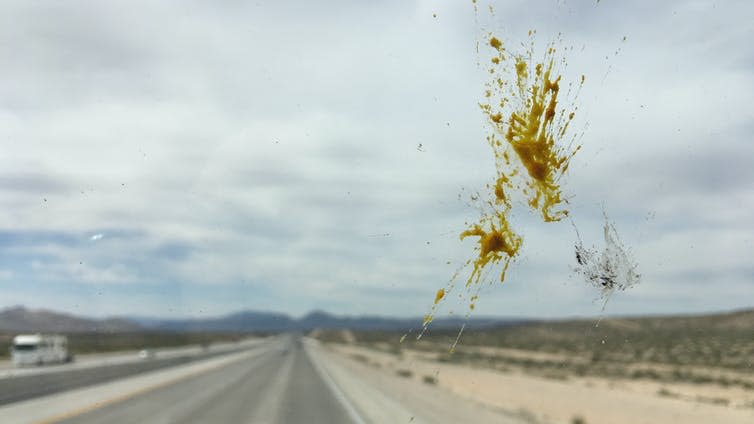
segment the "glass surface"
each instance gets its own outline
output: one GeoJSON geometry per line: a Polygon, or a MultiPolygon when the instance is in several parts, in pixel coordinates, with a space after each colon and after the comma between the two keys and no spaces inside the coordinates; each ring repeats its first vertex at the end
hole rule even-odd
{"type": "Polygon", "coordinates": [[[595,424],[754,422],[754,166],[752,95],[754,91],[754,2],[688,0],[621,2],[592,0],[334,1],[6,0],[0,3],[0,422],[318,422],[595,424]]]}

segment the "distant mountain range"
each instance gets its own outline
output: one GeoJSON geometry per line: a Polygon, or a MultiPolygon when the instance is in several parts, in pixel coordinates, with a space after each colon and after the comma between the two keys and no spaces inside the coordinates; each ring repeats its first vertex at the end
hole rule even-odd
{"type": "MultiPolygon", "coordinates": [[[[243,311],[219,317],[188,319],[161,319],[145,317],[132,317],[99,319],[79,317],[70,314],[40,309],[36,310],[28,309],[22,306],[15,306],[0,311],[0,332],[12,333],[29,332],[127,332],[152,331],[189,332],[251,332],[308,331],[316,328],[331,329],[375,330],[402,330],[416,329],[421,326],[421,318],[391,318],[368,316],[355,317],[339,316],[320,311],[314,311],[301,318],[295,319],[286,314],[269,312],[243,311]]],[[[467,327],[478,328],[518,324],[525,321],[495,318],[474,318],[467,320],[459,316],[458,318],[438,318],[433,323],[434,329],[458,328],[465,323],[467,327]]]]}
{"type": "MultiPolygon", "coordinates": [[[[317,310],[297,319],[283,313],[248,311],[243,311],[219,317],[187,319],[162,319],[143,317],[128,317],[99,319],[76,316],[71,314],[39,309],[34,311],[20,305],[0,310],[0,333],[52,332],[65,333],[88,332],[130,332],[153,331],[182,332],[255,332],[308,331],[314,329],[337,329],[403,331],[416,330],[421,327],[421,318],[391,318],[371,316],[338,316],[317,310]]],[[[620,326],[628,322],[636,322],[648,328],[655,326],[687,328],[703,328],[726,329],[731,328],[754,329],[754,309],[721,313],[677,316],[653,316],[626,318],[607,318],[600,321],[602,327],[613,325],[620,326]]],[[[465,324],[467,330],[482,330],[490,328],[528,324],[543,326],[551,329],[556,327],[563,330],[574,324],[578,329],[583,322],[593,326],[592,319],[577,319],[550,321],[476,317],[467,320],[463,317],[436,318],[432,324],[432,330],[457,329],[465,324]]]]}
{"type": "Polygon", "coordinates": [[[85,318],[63,313],[46,310],[30,310],[20,305],[0,310],[0,332],[24,333],[43,332],[61,333],[80,332],[130,332],[144,330],[140,325],[130,320],[119,318],[99,319],[85,318]]]}
{"type": "MultiPolygon", "coordinates": [[[[306,331],[318,328],[335,329],[370,330],[406,330],[419,328],[422,322],[422,318],[390,318],[371,316],[361,316],[357,317],[339,316],[320,311],[314,311],[298,319],[293,318],[285,314],[249,311],[243,311],[222,317],[205,319],[193,319],[159,320],[139,318],[131,318],[135,322],[148,329],[171,331],[306,331]]],[[[525,321],[496,318],[473,318],[468,320],[460,318],[438,318],[433,323],[433,328],[458,328],[465,323],[469,327],[477,328],[515,324],[525,321]]]]}

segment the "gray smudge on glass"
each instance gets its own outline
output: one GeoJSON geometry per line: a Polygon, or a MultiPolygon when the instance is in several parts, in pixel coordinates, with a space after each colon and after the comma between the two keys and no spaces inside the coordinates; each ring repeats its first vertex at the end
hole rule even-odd
{"type": "Polygon", "coordinates": [[[577,264],[575,270],[585,281],[601,290],[601,296],[605,301],[605,305],[611,295],[617,290],[623,291],[638,283],[641,277],[637,270],[639,265],[634,259],[630,251],[622,244],[614,224],[610,222],[605,213],[604,234],[604,246],[602,250],[585,248],[579,235],[575,248],[575,257],[577,264]]]}

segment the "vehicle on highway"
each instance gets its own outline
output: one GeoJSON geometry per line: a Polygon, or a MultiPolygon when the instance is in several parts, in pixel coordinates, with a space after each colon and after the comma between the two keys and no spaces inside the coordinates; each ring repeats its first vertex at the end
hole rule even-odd
{"type": "Polygon", "coordinates": [[[155,357],[155,353],[153,350],[149,349],[142,349],[138,354],[139,359],[145,360],[149,359],[153,359],[155,357]]]}
{"type": "Polygon", "coordinates": [[[25,334],[15,336],[12,345],[10,349],[13,363],[17,366],[40,365],[54,363],[63,363],[72,361],[72,356],[68,350],[68,342],[67,337],[60,335],[25,334]]]}

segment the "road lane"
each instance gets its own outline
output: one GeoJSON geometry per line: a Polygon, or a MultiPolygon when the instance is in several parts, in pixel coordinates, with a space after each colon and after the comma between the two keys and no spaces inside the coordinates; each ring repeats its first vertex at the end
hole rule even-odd
{"type": "MultiPolygon", "coordinates": [[[[128,351],[82,354],[76,356],[73,362],[61,364],[47,364],[42,366],[20,367],[14,366],[11,361],[0,361],[0,380],[7,378],[19,377],[52,373],[82,369],[145,361],[139,355],[140,350],[128,351]]],[[[235,342],[213,343],[206,347],[197,345],[152,349],[153,359],[161,359],[174,358],[182,356],[199,355],[211,352],[225,352],[242,347],[249,347],[266,342],[269,337],[261,338],[254,337],[235,342]]]]}
{"type": "Polygon", "coordinates": [[[127,378],[112,382],[16,403],[0,407],[0,422],[45,424],[58,423],[203,423],[220,422],[273,424],[278,423],[385,423],[452,424],[460,422],[495,423],[521,423],[527,421],[514,413],[487,407],[436,386],[398,376],[391,370],[374,367],[337,353],[313,340],[290,335],[268,339],[257,348],[127,378]]]}
{"type": "Polygon", "coordinates": [[[63,423],[114,423],[118,422],[167,423],[247,422],[254,423],[354,423],[348,411],[330,389],[312,364],[311,359],[298,338],[291,337],[282,340],[278,346],[260,355],[243,361],[239,361],[197,376],[93,410],[69,418],[63,423]]]}
{"type": "Polygon", "coordinates": [[[288,386],[282,397],[279,423],[353,423],[354,421],[346,409],[343,403],[346,399],[338,399],[333,391],[327,384],[316,369],[308,352],[303,348],[302,339],[297,339],[291,354],[295,359],[288,386]]]}
{"type": "Polygon", "coordinates": [[[118,380],[63,392],[2,406],[0,406],[0,423],[12,423],[16,424],[31,423],[49,423],[80,415],[87,411],[125,400],[140,394],[149,392],[207,372],[227,366],[232,363],[260,356],[278,344],[267,341],[267,346],[193,362],[186,364],[131,376],[118,380]]]}
{"type": "Polygon", "coordinates": [[[116,361],[94,362],[85,366],[78,364],[69,367],[29,369],[21,369],[14,372],[7,371],[0,377],[0,405],[8,404],[90,385],[116,380],[129,376],[188,363],[241,351],[256,347],[259,343],[242,343],[240,344],[223,346],[222,348],[187,350],[173,350],[162,353],[156,359],[142,360],[135,358],[120,358],[116,361]]]}

